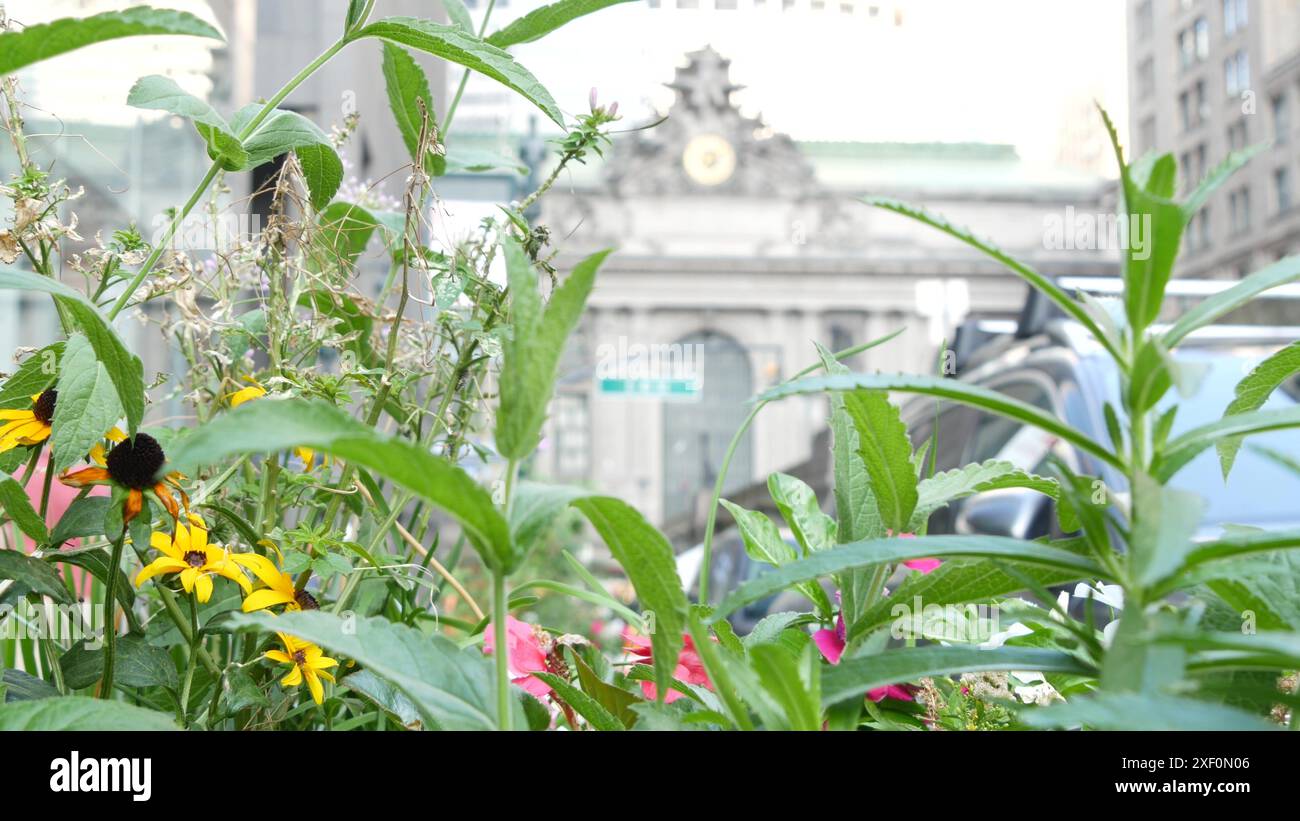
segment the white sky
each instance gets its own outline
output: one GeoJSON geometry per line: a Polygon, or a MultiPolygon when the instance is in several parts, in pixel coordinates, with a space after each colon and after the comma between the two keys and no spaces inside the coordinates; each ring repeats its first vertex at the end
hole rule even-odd
{"type": "MultiPolygon", "coordinates": [[[[1127,123],[1125,0],[898,0],[882,3],[879,19],[838,13],[839,0],[826,0],[827,11],[811,11],[803,0],[791,11],[780,11],[780,0],[755,9],[753,0],[739,0],[740,10],[650,8],[641,2],[615,6],[578,21],[538,43],[516,47],[516,56],[549,88],[566,111],[585,110],[587,90],[596,84],[603,99],[617,99],[632,123],[671,103],[671,93],[663,88],[684,53],[710,44],[732,60],[733,81],[748,86],[736,98],[747,114],[762,113],[771,126],[801,140],[991,142],[1016,144],[1027,163],[1050,162],[1056,155],[1064,111],[1098,97],[1119,124],[1127,123]],[[893,26],[893,8],[901,9],[903,26],[893,26]]],[[[526,1],[509,9],[516,14],[534,5],[526,1]]]]}

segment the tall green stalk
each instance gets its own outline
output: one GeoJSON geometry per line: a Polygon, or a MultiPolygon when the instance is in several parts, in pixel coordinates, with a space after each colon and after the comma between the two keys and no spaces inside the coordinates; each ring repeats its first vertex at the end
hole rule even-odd
{"type": "Polygon", "coordinates": [[[121,560],[126,534],[126,524],[113,543],[105,589],[105,597],[103,605],[104,655],[104,664],[99,697],[106,699],[112,698],[115,659],[116,631],[115,619],[117,578],[120,574],[121,560]]]}

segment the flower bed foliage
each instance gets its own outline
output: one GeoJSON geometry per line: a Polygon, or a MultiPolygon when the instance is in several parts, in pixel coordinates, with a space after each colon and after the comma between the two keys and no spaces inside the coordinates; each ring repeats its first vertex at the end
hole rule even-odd
{"type": "MultiPolygon", "coordinates": [[[[1115,142],[1126,210],[1150,221],[1155,253],[1125,258],[1122,300],[1078,297],[967,232],[901,202],[870,202],[937,228],[1006,264],[1087,330],[1123,374],[1122,407],[1106,406],[1108,441],[1098,441],[1043,410],[964,382],[927,376],[851,373],[839,361],[888,338],[837,353],[818,348],[810,368],[757,396],[749,419],[782,398],[825,393],[831,403],[835,514],[801,480],[775,473],[768,486],[794,545],[768,516],[721,500],[719,475],[705,541],[700,600],[705,601],[715,518],[723,505],[738,525],[750,557],[773,568],[705,607],[687,599],[668,540],[627,503],[593,490],[527,480],[564,348],[609,251],[558,272],[546,230],[525,216],[565,168],[606,146],[615,106],[566,118],[543,86],[508,52],[612,0],[561,0],[492,34],[452,0],[449,26],[412,18],[371,19],[371,2],[352,0],[340,39],[270,99],[225,117],[162,76],[141,77],[124,103],[189,119],[213,162],[156,245],[125,225],[106,242],[85,243],[68,208],[77,195],[28,157],[16,80],[3,79],[5,121],[20,172],[2,188],[16,212],[0,236],[0,289],[45,294],[56,305],[64,339],[27,355],[0,388],[0,495],[8,546],[0,552],[0,605],[30,628],[91,614],[87,640],[43,633],[2,639],[0,728],[391,729],[986,729],[1012,727],[1260,728],[1291,721],[1300,648],[1294,604],[1269,597],[1261,579],[1291,573],[1300,532],[1229,531],[1213,542],[1193,542],[1203,500],[1165,485],[1198,453],[1217,446],[1226,476],[1242,436],[1300,424],[1300,409],[1259,411],[1268,394],[1300,368],[1296,346],[1284,349],[1243,379],[1222,420],[1171,437],[1175,411],[1153,410],[1168,391],[1195,391],[1195,374],[1169,354],[1184,338],[1267,289],[1300,278],[1300,258],[1286,258],[1207,299],[1167,328],[1154,328],[1187,220],[1249,154],[1234,154],[1184,202],[1174,200],[1175,162],[1170,155],[1128,165],[1115,142]],[[429,244],[425,219],[446,169],[480,167],[485,160],[458,155],[452,126],[459,92],[440,124],[415,50],[502,82],[563,128],[555,171],[538,190],[447,251],[429,244]],[[411,163],[401,203],[385,203],[343,177],[350,122],[330,134],[279,104],[341,49],[373,43],[411,163]],[[935,474],[928,444],[915,451],[890,395],[912,393],[970,406],[1046,431],[1117,470],[1128,487],[1098,494],[1097,480],[1056,464],[1054,476],[1035,476],[998,461],[935,474]],[[259,236],[205,261],[171,248],[172,235],[190,215],[218,214],[223,177],[285,156],[271,186],[273,217],[259,236]],[[1065,539],[925,535],[930,516],[958,498],[1017,487],[1052,497],[1065,539]],[[993,605],[1016,623],[990,640],[962,640],[925,621],[901,636],[895,601],[949,607],[993,605]],[[147,382],[141,361],[121,340],[113,320],[143,307],[187,365],[179,380],[147,382]],[[636,592],[631,607],[563,547],[576,515],[607,548],[636,592]],[[529,622],[545,612],[597,611],[626,623],[619,645],[529,622]],[[771,615],[740,637],[726,617],[783,589],[801,592],[813,609],[771,615]],[[358,259],[369,244],[382,246],[390,269],[381,295],[370,300],[355,287],[358,259]],[[185,402],[186,424],[145,423],[151,404],[185,402]],[[1082,621],[1068,611],[1069,589],[1086,600],[1082,621]],[[1259,630],[1240,629],[1249,610],[1259,630]]],[[[0,75],[102,40],[139,35],[221,36],[191,15],[143,7],[0,33],[0,75]]]]}

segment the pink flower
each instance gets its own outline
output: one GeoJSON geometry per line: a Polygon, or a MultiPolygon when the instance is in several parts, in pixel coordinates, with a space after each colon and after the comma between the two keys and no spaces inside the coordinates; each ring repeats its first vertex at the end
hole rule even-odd
{"type": "MultiPolygon", "coordinates": [[[[905,560],[901,563],[910,569],[916,570],[924,574],[928,574],[937,568],[942,564],[942,560],[935,558],[918,558],[916,559],[905,560]]],[[[916,538],[915,534],[907,533],[899,533],[896,537],[908,539],[916,538]]],[[[890,536],[894,535],[891,530],[886,532],[890,536]]]]}
{"type": "MultiPolygon", "coordinates": [[[[687,684],[703,686],[712,690],[712,686],[690,635],[683,634],[684,645],[673,674],[673,678],[687,684]]],[[[623,633],[624,649],[641,663],[653,664],[652,644],[649,638],[637,634],[628,626],[623,633]]],[[[641,686],[643,693],[647,699],[653,700],[657,699],[657,689],[654,683],[649,681],[642,681],[641,686]]],[[[678,690],[670,690],[665,696],[665,703],[670,703],[684,696],[678,690]]]]}
{"type": "MultiPolygon", "coordinates": [[[[551,672],[547,664],[549,637],[543,630],[513,617],[507,616],[507,663],[512,682],[536,697],[544,696],[551,692],[551,687],[531,673],[538,672],[551,672]]],[[[484,654],[493,655],[495,639],[494,625],[489,624],[485,632],[484,654]]]]}
{"type": "MultiPolygon", "coordinates": [[[[837,615],[835,629],[822,629],[815,631],[812,637],[815,644],[827,661],[834,665],[839,663],[846,645],[846,632],[842,611],[837,615]]],[[[875,703],[887,697],[905,701],[913,701],[909,685],[888,685],[868,691],[866,697],[875,703]]],[[[840,593],[836,591],[836,601],[840,602],[840,593]]]]}

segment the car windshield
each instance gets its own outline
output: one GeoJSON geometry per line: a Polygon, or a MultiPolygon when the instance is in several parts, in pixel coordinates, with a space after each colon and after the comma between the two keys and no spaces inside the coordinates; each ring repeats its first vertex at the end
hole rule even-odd
{"type": "MultiPolygon", "coordinates": [[[[1266,527],[1300,524],[1297,501],[1300,497],[1300,473],[1281,464],[1262,450],[1300,463],[1300,430],[1282,430],[1251,436],[1244,441],[1226,484],[1223,479],[1217,450],[1212,447],[1201,453],[1172,479],[1170,486],[1195,492],[1208,501],[1205,525],[1238,524],[1266,527]]],[[[1179,406],[1170,438],[1190,429],[1219,419],[1234,393],[1235,385],[1272,351],[1254,347],[1228,350],[1218,349],[1186,348],[1176,353],[1179,361],[1203,365],[1208,369],[1196,395],[1185,400],[1173,390],[1159,404],[1160,412],[1175,403],[1179,406]]],[[[1300,394],[1294,381],[1289,381],[1271,395],[1263,409],[1285,408],[1295,405],[1300,394]]]]}

